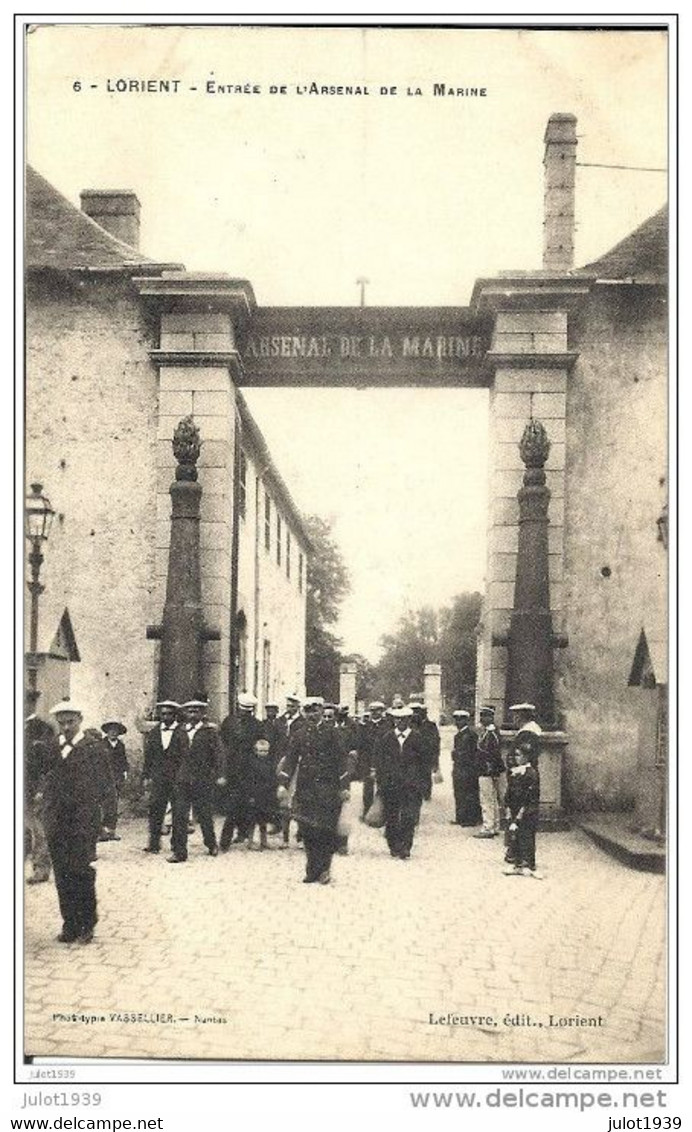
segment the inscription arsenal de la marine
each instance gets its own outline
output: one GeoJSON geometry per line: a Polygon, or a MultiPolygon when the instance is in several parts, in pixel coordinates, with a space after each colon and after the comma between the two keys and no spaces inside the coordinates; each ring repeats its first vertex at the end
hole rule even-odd
{"type": "Polygon", "coordinates": [[[329,357],[351,359],[376,357],[381,359],[418,358],[438,359],[480,357],[485,351],[485,344],[481,336],[408,336],[392,337],[385,335],[332,335],[285,334],[249,337],[245,347],[244,356],[254,358],[270,357],[315,359],[329,357]]]}

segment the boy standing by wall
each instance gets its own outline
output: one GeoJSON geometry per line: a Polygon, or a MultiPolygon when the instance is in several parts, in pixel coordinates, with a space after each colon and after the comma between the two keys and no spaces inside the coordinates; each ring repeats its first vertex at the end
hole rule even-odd
{"type": "Polygon", "coordinates": [[[529,753],[517,747],[509,757],[508,777],[506,797],[506,813],[510,843],[508,854],[508,863],[504,869],[505,875],[519,875],[530,876],[536,879],[544,879],[536,867],[536,835],[538,823],[540,786],[538,772],[529,760],[529,753]]]}

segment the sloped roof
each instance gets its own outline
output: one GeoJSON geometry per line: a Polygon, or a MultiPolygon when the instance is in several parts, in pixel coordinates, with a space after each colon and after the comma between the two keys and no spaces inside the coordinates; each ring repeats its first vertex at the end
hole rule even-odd
{"type": "MultiPolygon", "coordinates": [[[[60,595],[53,597],[47,587],[41,601],[37,647],[37,654],[64,658],[77,663],[80,659],[80,653],[69,611],[64,605],[60,595]]],[[[30,619],[27,612],[24,619],[25,643],[25,652],[30,652],[30,619]]]]}
{"type": "Polygon", "coordinates": [[[50,268],[61,270],[97,270],[128,271],[135,266],[141,272],[149,265],[161,267],[136,249],[118,240],[64,197],[34,169],[27,167],[26,174],[25,229],[25,262],[27,269],[50,268]]]}
{"type": "Polygon", "coordinates": [[[646,675],[650,673],[656,684],[667,684],[668,678],[667,635],[656,628],[646,627],[641,630],[628,682],[628,686],[637,686],[641,685],[646,675]]]}
{"type": "Polygon", "coordinates": [[[668,269],[668,208],[665,204],[661,209],[601,257],[577,271],[577,274],[586,273],[603,280],[631,280],[641,282],[654,282],[666,280],[668,269]]]}

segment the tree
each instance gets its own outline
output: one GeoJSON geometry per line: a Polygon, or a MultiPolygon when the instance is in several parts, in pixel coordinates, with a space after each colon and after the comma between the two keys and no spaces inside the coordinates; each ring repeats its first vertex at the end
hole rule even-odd
{"type": "Polygon", "coordinates": [[[472,707],[475,693],[476,631],[480,615],[481,597],[478,593],[456,595],[450,605],[437,610],[427,606],[408,613],[401,618],[395,631],[380,638],[383,654],[374,672],[374,685],[385,700],[390,700],[398,692],[406,698],[411,692],[423,691],[423,674],[426,663],[440,663],[442,668],[442,699],[449,710],[457,706],[472,707]]]}
{"type": "Polygon", "coordinates": [[[442,668],[442,697],[449,710],[460,706],[472,711],[474,705],[476,676],[477,629],[480,617],[482,599],[480,593],[466,593],[455,596],[452,605],[441,610],[439,616],[440,628],[439,651],[439,662],[442,668]]]}
{"type": "Polygon", "coordinates": [[[307,565],[306,608],[306,684],[309,692],[336,701],[339,694],[339,673],[342,641],[328,628],[337,621],[342,601],[350,590],[350,580],[340,549],[332,537],[330,524],[318,515],[306,517],[305,524],[312,546],[307,565]]]}
{"type": "Polygon", "coordinates": [[[424,607],[416,611],[411,611],[401,618],[394,632],[383,636],[380,642],[383,649],[383,654],[376,668],[379,693],[389,703],[397,692],[407,698],[409,693],[422,691],[424,667],[426,663],[437,661],[439,648],[438,615],[432,607],[424,607]]]}

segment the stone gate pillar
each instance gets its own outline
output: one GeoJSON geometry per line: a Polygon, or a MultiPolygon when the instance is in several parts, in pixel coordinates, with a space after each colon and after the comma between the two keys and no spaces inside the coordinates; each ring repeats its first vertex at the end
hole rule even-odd
{"type": "Polygon", "coordinates": [[[159,371],[159,409],[157,440],[157,525],[156,561],[151,621],[161,621],[169,559],[171,501],[169,489],[175,468],[171,445],[174,429],[182,417],[191,416],[200,431],[202,443],[198,467],[202,491],[200,521],[200,561],[202,608],[205,623],[219,629],[220,639],[205,644],[203,662],[203,687],[210,699],[210,714],[217,719],[228,713],[231,646],[231,612],[233,604],[233,531],[236,509],[234,482],[236,421],[235,380],[243,369],[236,341],[256,304],[250,283],[223,275],[205,275],[174,271],[135,279],[141,298],[149,304],[158,324],[158,341],[149,354],[159,371]]]}
{"type": "Polygon", "coordinates": [[[424,670],[424,703],[428,710],[428,716],[434,723],[439,723],[441,711],[441,665],[437,663],[430,663],[425,665],[424,670]]]}
{"type": "MultiPolygon", "coordinates": [[[[569,375],[577,357],[568,346],[568,319],[572,304],[587,292],[587,285],[578,278],[543,271],[477,282],[472,300],[476,310],[495,312],[495,327],[487,362],[493,367],[490,400],[488,524],[486,584],[479,636],[477,676],[477,706],[487,702],[496,708],[498,721],[503,721],[508,659],[507,649],[492,642],[507,635],[514,606],[519,530],[519,493],[524,469],[518,445],[528,419],[541,420],[551,445],[545,467],[546,481],[551,496],[547,535],[551,617],[555,634],[565,634],[563,582],[566,429],[569,375]]],[[[556,700],[558,715],[560,710],[558,671],[556,700]]]]}
{"type": "Polygon", "coordinates": [[[349,662],[341,663],[340,670],[340,680],[339,701],[340,705],[348,705],[351,716],[354,716],[356,711],[356,697],[357,667],[355,663],[349,662]]]}

